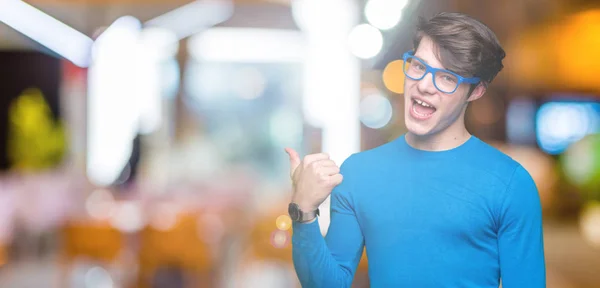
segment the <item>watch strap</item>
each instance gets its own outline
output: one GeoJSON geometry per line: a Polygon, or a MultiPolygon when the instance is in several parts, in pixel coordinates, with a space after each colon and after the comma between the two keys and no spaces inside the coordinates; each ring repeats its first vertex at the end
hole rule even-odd
{"type": "Polygon", "coordinates": [[[293,222],[303,223],[311,221],[315,219],[320,213],[319,209],[317,209],[313,211],[303,211],[297,204],[292,202],[289,205],[288,211],[291,218],[293,222]]]}
{"type": "Polygon", "coordinates": [[[301,211],[302,215],[300,220],[298,222],[302,223],[309,222],[313,220],[319,216],[319,209],[316,209],[316,210],[308,212],[301,211]]]}

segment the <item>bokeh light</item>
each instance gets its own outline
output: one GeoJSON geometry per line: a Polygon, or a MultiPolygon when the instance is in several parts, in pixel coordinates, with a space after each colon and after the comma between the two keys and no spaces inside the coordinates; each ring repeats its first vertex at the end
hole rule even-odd
{"type": "Polygon", "coordinates": [[[292,221],[290,217],[287,215],[280,215],[276,220],[276,225],[279,230],[285,231],[289,230],[292,225],[292,221]]]}
{"type": "Polygon", "coordinates": [[[117,203],[117,207],[115,212],[112,216],[110,220],[112,226],[126,233],[133,233],[138,231],[142,229],[145,224],[142,215],[142,208],[139,202],[132,201],[122,201],[124,202],[117,203]]]}
{"type": "Polygon", "coordinates": [[[292,0],[291,3],[292,16],[297,26],[301,29],[312,34],[317,33],[329,33],[332,31],[341,31],[352,25],[357,19],[353,1],[341,0],[330,0],[326,1],[316,0],[292,0]]]}
{"type": "Polygon", "coordinates": [[[85,288],[113,288],[114,284],[112,279],[108,271],[101,267],[96,266],[88,270],[85,275],[85,288]]]}
{"type": "Polygon", "coordinates": [[[387,64],[383,71],[383,82],[386,88],[392,92],[399,94],[404,94],[404,84],[405,76],[403,71],[403,67],[404,63],[403,60],[396,60],[387,64]]]}
{"type": "Polygon", "coordinates": [[[89,215],[94,219],[99,220],[106,220],[110,218],[113,214],[115,210],[115,203],[114,199],[112,195],[109,190],[103,189],[97,189],[90,194],[87,198],[85,204],[86,210],[89,215]]]}
{"type": "Polygon", "coordinates": [[[595,135],[590,135],[571,145],[561,157],[562,165],[565,175],[570,182],[580,188],[590,192],[596,192],[600,191],[600,134],[593,134],[595,135]]]}
{"type": "Polygon", "coordinates": [[[178,219],[178,215],[179,209],[177,205],[167,202],[163,202],[165,203],[160,203],[156,206],[152,212],[152,216],[151,218],[150,225],[155,229],[161,231],[168,231],[172,229],[177,223],[178,219]]]}
{"type": "Polygon", "coordinates": [[[535,136],[535,123],[536,105],[534,101],[530,99],[517,99],[510,102],[506,113],[506,131],[507,137],[510,143],[519,144],[535,144],[536,141],[535,136]]]}
{"type": "Polygon", "coordinates": [[[402,15],[402,11],[408,2],[408,0],[371,0],[366,3],[365,9],[365,16],[370,24],[377,28],[382,30],[386,30],[390,29],[394,27],[400,22],[402,15]]]}
{"type": "Polygon", "coordinates": [[[385,97],[380,94],[370,94],[363,98],[360,104],[360,119],[363,124],[367,127],[374,129],[379,129],[385,126],[389,123],[392,118],[392,106],[389,100],[385,97]]]}
{"type": "Polygon", "coordinates": [[[274,247],[279,249],[282,248],[286,247],[289,243],[290,237],[290,233],[289,235],[288,231],[277,230],[271,233],[271,243],[274,247]]]}
{"type": "Polygon", "coordinates": [[[580,221],[580,229],[583,237],[586,242],[593,247],[600,249],[600,202],[595,201],[587,204],[582,211],[580,221]]]}
{"type": "Polygon", "coordinates": [[[553,74],[556,78],[556,81],[568,86],[584,90],[593,90],[597,91],[600,86],[598,85],[597,68],[600,64],[600,54],[596,52],[600,49],[600,41],[597,40],[600,33],[600,9],[590,9],[570,16],[558,26],[550,26],[559,28],[552,32],[553,35],[560,35],[560,40],[552,45],[553,51],[556,58],[556,67],[552,67],[553,74]]]}
{"type": "Polygon", "coordinates": [[[374,57],[381,51],[383,44],[383,37],[380,31],[376,28],[368,24],[361,24],[354,27],[350,33],[348,37],[348,44],[351,52],[357,57],[363,59],[369,59],[374,57]]]}
{"type": "Polygon", "coordinates": [[[571,144],[581,139],[585,136],[592,133],[598,132],[600,120],[600,104],[596,103],[556,102],[550,102],[542,105],[538,111],[537,116],[537,137],[538,143],[541,149],[550,154],[557,154],[561,153],[571,144]]]}

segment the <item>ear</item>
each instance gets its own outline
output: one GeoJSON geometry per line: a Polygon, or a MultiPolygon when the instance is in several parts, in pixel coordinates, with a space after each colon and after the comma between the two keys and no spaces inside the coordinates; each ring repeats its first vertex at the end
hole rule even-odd
{"type": "Polygon", "coordinates": [[[470,102],[478,99],[482,97],[485,93],[487,89],[487,85],[485,83],[481,82],[473,89],[473,90],[467,100],[467,102],[470,102]]]}

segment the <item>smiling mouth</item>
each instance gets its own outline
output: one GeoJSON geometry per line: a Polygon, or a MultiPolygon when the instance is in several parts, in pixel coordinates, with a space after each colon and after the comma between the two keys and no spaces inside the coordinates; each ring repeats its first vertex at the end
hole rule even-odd
{"type": "Polygon", "coordinates": [[[411,110],[416,118],[424,119],[429,118],[432,114],[436,112],[437,109],[432,105],[419,99],[413,98],[412,101],[413,104],[411,110]]]}

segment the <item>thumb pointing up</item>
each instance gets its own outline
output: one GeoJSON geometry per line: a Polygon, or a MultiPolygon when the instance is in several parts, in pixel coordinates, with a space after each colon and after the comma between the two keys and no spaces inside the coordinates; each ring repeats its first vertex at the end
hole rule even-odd
{"type": "Polygon", "coordinates": [[[298,154],[294,149],[290,148],[286,148],[285,150],[288,155],[289,155],[290,161],[290,177],[293,177],[295,171],[300,164],[301,162],[300,158],[298,154]]]}

